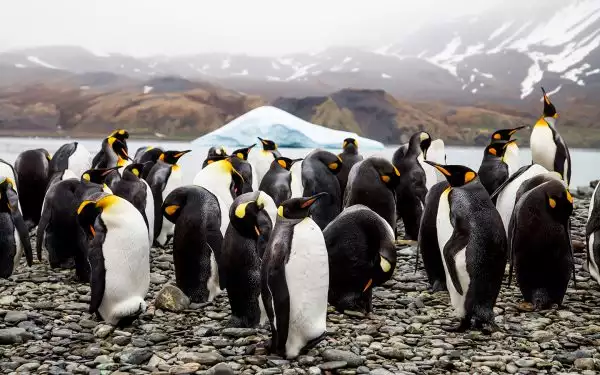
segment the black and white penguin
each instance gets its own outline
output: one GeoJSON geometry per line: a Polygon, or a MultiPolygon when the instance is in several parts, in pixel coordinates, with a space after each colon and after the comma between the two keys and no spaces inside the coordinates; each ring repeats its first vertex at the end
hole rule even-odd
{"type": "Polygon", "coordinates": [[[62,145],[54,154],[50,162],[50,170],[52,174],[61,173],[67,169],[71,170],[78,178],[87,170],[91,168],[91,154],[83,144],[78,142],[73,142],[62,145]]]}
{"type": "Polygon", "coordinates": [[[253,145],[233,151],[231,155],[230,160],[233,166],[240,174],[244,180],[242,189],[241,194],[250,192],[258,190],[258,183],[254,182],[255,178],[254,173],[252,166],[248,161],[248,159],[250,152],[255,145],[254,143],[253,145]]]}
{"type": "Polygon", "coordinates": [[[330,273],[328,299],[330,304],[341,312],[350,311],[365,314],[372,312],[372,288],[381,285],[392,277],[396,264],[395,236],[391,227],[382,217],[366,206],[357,204],[349,208],[345,208],[339,216],[327,226],[323,232],[328,252],[330,273]]]}
{"type": "Polygon", "coordinates": [[[254,189],[258,189],[258,187],[264,176],[267,173],[274,158],[282,156],[280,152],[278,151],[278,147],[276,143],[270,140],[264,139],[257,137],[260,141],[262,146],[262,150],[251,154],[249,157],[249,161],[252,165],[254,171],[254,176],[256,177],[256,181],[253,186],[254,189]]]}
{"type": "Polygon", "coordinates": [[[341,212],[342,200],[341,190],[337,175],[341,169],[342,163],[338,156],[330,152],[320,149],[316,149],[309,153],[302,162],[302,174],[303,196],[310,197],[322,192],[328,193],[327,195],[320,198],[311,206],[311,217],[322,230],[341,212]]]}
{"type": "Polygon", "coordinates": [[[264,252],[272,230],[271,218],[265,208],[267,199],[271,205],[275,205],[271,198],[263,192],[259,191],[244,194],[236,198],[231,206],[229,214],[230,223],[224,236],[219,263],[219,276],[221,289],[226,289],[232,311],[232,315],[228,325],[234,327],[254,327],[266,321],[266,315],[260,294],[261,287],[260,282],[261,256],[264,252]],[[258,241],[261,237],[267,241],[258,241]],[[258,219],[262,216],[263,220],[258,219]]]}
{"type": "Polygon", "coordinates": [[[89,182],[96,184],[102,185],[104,191],[110,194],[114,193],[107,182],[110,176],[114,175],[118,175],[117,170],[121,167],[117,167],[107,168],[103,168],[91,169],[84,172],[81,177],[81,180],[89,182]]]}
{"type": "Polygon", "coordinates": [[[127,324],[146,310],[146,303],[144,299],[149,289],[150,281],[150,245],[144,220],[138,210],[126,200],[115,195],[103,193],[97,194],[82,202],[76,210],[78,223],[88,237],[88,259],[91,271],[90,286],[91,290],[90,313],[97,313],[103,321],[113,325],[127,324]]]}
{"type": "Polygon", "coordinates": [[[425,202],[425,206],[421,217],[420,228],[418,235],[417,260],[420,252],[423,261],[423,265],[425,269],[432,292],[447,291],[446,282],[446,275],[439,243],[437,229],[437,218],[441,194],[449,187],[448,181],[443,181],[436,184],[428,191],[425,202]]]}
{"type": "Polygon", "coordinates": [[[219,204],[221,217],[221,231],[223,236],[229,224],[229,210],[235,198],[240,195],[244,184],[244,180],[237,170],[233,166],[231,158],[227,158],[210,164],[204,169],[200,170],[193,180],[193,185],[202,186],[214,195],[217,199],[219,204]]]}
{"type": "Polygon", "coordinates": [[[309,216],[310,207],[318,200],[325,197],[327,193],[320,193],[314,196],[290,199],[279,206],[277,219],[263,258],[261,274],[261,294],[266,312],[271,326],[271,351],[289,359],[295,358],[302,352],[319,343],[326,335],[326,322],[329,281],[329,272],[328,255],[324,237],[319,227],[309,216]]]}
{"type": "Polygon", "coordinates": [[[203,161],[202,168],[205,168],[207,165],[216,161],[222,160],[228,157],[229,156],[224,146],[213,146],[211,147],[210,147],[207,154],[207,158],[203,161]]]}
{"type": "Polygon", "coordinates": [[[22,215],[29,230],[38,224],[40,218],[42,206],[47,186],[50,176],[50,170],[49,165],[51,157],[47,150],[41,148],[39,149],[27,150],[19,154],[15,162],[16,184],[21,188],[18,192],[19,202],[22,209],[22,215]]]}
{"type": "Polygon", "coordinates": [[[342,149],[344,150],[338,156],[342,161],[342,167],[340,171],[337,175],[340,185],[342,196],[344,196],[349,175],[350,171],[355,164],[363,160],[363,156],[359,154],[358,149],[358,141],[353,138],[348,138],[343,141],[342,149]]]}
{"type": "Polygon", "coordinates": [[[539,118],[534,127],[530,139],[530,145],[533,163],[541,165],[550,171],[555,171],[561,174],[563,180],[569,184],[571,176],[571,159],[568,147],[559,133],[556,128],[556,121],[558,114],[555,107],[550,101],[544,89],[542,88],[544,103],[543,115],[539,118]]]}
{"type": "Polygon", "coordinates": [[[168,236],[172,235],[173,225],[170,221],[163,220],[161,209],[164,199],[174,190],[182,185],[183,179],[180,166],[177,163],[180,158],[191,150],[183,151],[167,151],[161,154],[158,160],[148,175],[146,180],[151,189],[154,202],[154,208],[155,212],[154,219],[154,240],[161,246],[165,246],[168,240],[168,236]]]}
{"type": "Polygon", "coordinates": [[[513,143],[516,141],[512,140],[507,142],[496,142],[492,143],[485,148],[483,158],[478,173],[479,179],[490,195],[494,193],[498,187],[508,179],[510,174],[509,170],[509,166],[505,161],[504,157],[509,143],[513,143]]]}
{"type": "Polygon", "coordinates": [[[493,308],[500,290],[507,257],[507,240],[501,219],[487,192],[477,177],[476,173],[467,167],[456,165],[441,165],[427,161],[445,175],[450,186],[443,191],[440,197],[436,222],[439,247],[446,275],[446,283],[455,312],[461,322],[453,331],[463,331],[473,327],[487,331],[495,329],[493,308]]]}
{"type": "MultiPolygon", "coordinates": [[[[3,177],[10,179],[13,183],[13,189],[18,196],[19,193],[17,179],[17,175],[14,168],[12,164],[0,158],[0,178],[3,177]]],[[[18,201],[18,210],[22,213],[21,205],[18,201]]]]}
{"type": "Polygon", "coordinates": [[[496,130],[491,136],[490,144],[496,142],[507,142],[511,140],[513,135],[519,131],[520,130],[526,128],[526,126],[520,126],[520,127],[496,130]]]}
{"type": "Polygon", "coordinates": [[[554,174],[547,173],[527,180],[520,188],[517,195],[517,202],[510,222],[508,236],[511,258],[511,272],[514,267],[518,284],[526,303],[532,304],[535,310],[545,309],[555,305],[561,306],[572,273],[574,273],[574,263],[570,231],[570,217],[573,211],[573,198],[562,180],[557,179],[554,174]]]}
{"type": "Polygon", "coordinates": [[[141,177],[142,179],[146,179],[149,173],[152,168],[156,163],[164,151],[162,148],[151,146],[145,147],[140,147],[136,152],[134,159],[134,163],[143,164],[145,168],[142,170],[141,177]]]}
{"type": "Polygon", "coordinates": [[[295,177],[291,172],[292,166],[297,162],[302,161],[302,159],[291,159],[284,157],[279,157],[274,159],[269,170],[265,175],[260,183],[259,190],[268,194],[274,201],[277,206],[292,197],[292,181],[295,177]]]}
{"type": "Polygon", "coordinates": [[[32,249],[30,241],[29,233],[22,216],[18,208],[18,196],[14,189],[15,183],[13,180],[7,177],[0,177],[0,278],[8,278],[18,266],[22,256],[24,253],[28,266],[32,266],[33,260],[32,249]]]}
{"type": "Polygon", "coordinates": [[[112,185],[112,192],[116,195],[127,200],[135,206],[142,215],[147,226],[149,239],[151,245],[154,238],[154,217],[155,213],[154,202],[154,198],[150,186],[144,179],[140,178],[142,172],[144,168],[144,164],[134,163],[125,167],[121,177],[116,183],[112,185]]]}
{"type": "Polygon", "coordinates": [[[121,153],[128,154],[127,139],[129,138],[129,134],[125,129],[120,129],[114,131],[102,141],[101,148],[99,152],[94,157],[92,161],[92,168],[109,168],[117,166],[120,160],[121,153]]]}
{"type": "Polygon", "coordinates": [[[600,203],[600,194],[598,191],[600,186],[599,182],[595,188],[591,198],[588,210],[588,216],[586,226],[586,239],[587,261],[588,268],[590,275],[596,282],[600,284],[600,203]]]}
{"type": "Polygon", "coordinates": [[[89,282],[89,264],[87,258],[87,243],[85,234],[77,223],[77,209],[82,202],[94,194],[103,192],[103,186],[83,180],[71,178],[54,183],[48,189],[44,201],[41,218],[37,228],[36,247],[38,260],[42,260],[42,250],[47,251],[49,263],[52,268],[72,268],[74,259],[77,280],[83,282],[89,282]]]}
{"type": "Polygon", "coordinates": [[[500,186],[499,186],[491,196],[491,198],[495,205],[501,217],[506,233],[508,233],[508,228],[513,211],[516,203],[516,199],[518,190],[524,182],[538,175],[548,173],[549,171],[541,165],[533,164],[521,168],[511,176],[500,186]]]}
{"type": "Polygon", "coordinates": [[[391,227],[394,233],[396,233],[397,220],[396,219],[396,199],[395,194],[396,188],[400,181],[401,173],[388,160],[378,157],[369,157],[355,165],[350,173],[344,199],[343,207],[346,208],[357,204],[361,204],[370,208],[385,220],[391,227]]]}
{"type": "MultiPolygon", "coordinates": [[[[431,146],[431,136],[426,132],[419,132],[412,135],[407,147],[401,147],[395,151],[391,162],[400,174],[399,181],[396,185],[395,193],[396,197],[395,203],[397,216],[402,219],[404,224],[406,239],[417,240],[419,231],[419,227],[427,193],[427,175],[423,166],[432,167],[423,161],[423,153],[431,146]]],[[[434,171],[433,175],[437,182],[437,177],[434,171]]]]}
{"type": "Polygon", "coordinates": [[[192,302],[198,303],[212,301],[220,291],[220,287],[218,263],[224,234],[221,231],[221,214],[219,204],[216,197],[208,190],[199,186],[183,186],[175,189],[167,196],[160,210],[165,219],[175,226],[173,241],[173,258],[175,267],[176,285],[189,297],[192,302]]]}

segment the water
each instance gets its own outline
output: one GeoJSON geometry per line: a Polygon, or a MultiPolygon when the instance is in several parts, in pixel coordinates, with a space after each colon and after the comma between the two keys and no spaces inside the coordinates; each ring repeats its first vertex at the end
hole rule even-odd
{"type": "MultiPolygon", "coordinates": [[[[13,163],[20,152],[24,150],[36,148],[46,148],[50,153],[54,153],[61,145],[68,142],[77,141],[85,145],[93,155],[100,149],[101,140],[96,140],[28,138],[6,138],[0,137],[0,158],[13,163]]],[[[149,140],[135,140],[129,139],[128,146],[132,157],[139,147],[150,146],[159,146],[164,149],[181,150],[192,149],[192,152],[182,157],[180,164],[184,173],[184,183],[190,185],[196,173],[200,170],[207,153],[208,147],[192,147],[189,142],[180,142],[149,140]]],[[[600,169],[595,168],[600,165],[600,152],[592,149],[571,149],[573,168],[571,187],[588,185],[590,181],[600,179],[600,169]]],[[[477,171],[481,162],[484,147],[446,147],[447,164],[460,164],[465,165],[477,171]]],[[[361,151],[364,156],[376,155],[391,159],[397,146],[390,146],[382,150],[375,151],[371,150],[365,150],[361,151]]],[[[284,156],[292,158],[304,157],[311,149],[284,149],[280,150],[284,156]]],[[[520,149],[521,164],[529,164],[531,159],[531,153],[529,149],[520,149]]],[[[328,150],[338,154],[342,150],[328,150]]],[[[232,147],[227,147],[228,152],[234,151],[232,147]]]]}

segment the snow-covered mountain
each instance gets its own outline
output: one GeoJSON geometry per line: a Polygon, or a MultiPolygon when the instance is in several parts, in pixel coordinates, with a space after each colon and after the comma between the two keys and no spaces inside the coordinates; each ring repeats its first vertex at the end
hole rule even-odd
{"type": "Polygon", "coordinates": [[[309,54],[296,54],[279,57],[266,57],[217,53],[188,56],[139,58],[123,55],[89,51],[76,47],[44,47],[0,53],[0,78],[3,70],[62,71],[74,73],[106,72],[142,81],[174,75],[193,80],[213,81],[235,90],[269,96],[321,94],[347,87],[384,89],[399,97],[417,99],[440,99],[466,103],[483,100],[503,100],[511,104],[539,100],[539,95],[532,95],[541,84],[552,94],[561,91],[567,95],[591,99],[600,93],[600,0],[547,0],[544,4],[524,2],[517,7],[501,8],[475,16],[448,20],[422,29],[392,44],[365,49],[336,47],[309,54]]]}

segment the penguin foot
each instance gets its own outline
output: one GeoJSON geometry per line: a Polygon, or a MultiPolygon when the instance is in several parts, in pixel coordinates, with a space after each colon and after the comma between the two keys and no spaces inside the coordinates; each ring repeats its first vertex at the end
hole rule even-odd
{"type": "Polygon", "coordinates": [[[364,312],[352,310],[345,310],[344,309],[343,314],[347,315],[351,317],[362,318],[364,318],[368,315],[364,312]]]}
{"type": "Polygon", "coordinates": [[[327,334],[326,330],[319,336],[307,342],[307,344],[302,348],[301,353],[305,353],[311,349],[315,347],[322,341],[326,338],[327,334]]]}
{"type": "Polygon", "coordinates": [[[466,331],[470,328],[471,324],[470,323],[470,319],[465,318],[461,319],[461,320],[459,324],[453,327],[447,327],[443,328],[448,332],[461,333],[466,331]]]}
{"type": "Polygon", "coordinates": [[[535,309],[532,303],[528,302],[521,302],[516,306],[519,311],[530,312],[534,311],[535,309]]]}
{"type": "Polygon", "coordinates": [[[432,288],[432,292],[435,293],[440,292],[447,291],[446,283],[445,282],[440,280],[437,280],[433,283],[432,288]]]}

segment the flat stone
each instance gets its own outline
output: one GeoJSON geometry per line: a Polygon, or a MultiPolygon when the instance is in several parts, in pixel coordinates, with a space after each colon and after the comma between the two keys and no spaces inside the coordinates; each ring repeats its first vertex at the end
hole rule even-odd
{"type": "Polygon", "coordinates": [[[177,359],[185,363],[198,363],[204,365],[213,365],[224,361],[225,359],[221,354],[215,351],[210,352],[201,353],[195,352],[179,352],[177,355],[177,359]]]}
{"type": "Polygon", "coordinates": [[[322,356],[325,361],[342,361],[346,362],[348,366],[353,367],[357,367],[363,364],[364,360],[362,357],[351,352],[337,349],[327,349],[323,351],[322,356]]]}
{"type": "Polygon", "coordinates": [[[219,363],[209,369],[209,373],[213,375],[233,375],[234,373],[233,369],[228,365],[224,363],[219,363]]]}
{"type": "Polygon", "coordinates": [[[115,328],[109,325],[102,324],[97,326],[96,326],[94,330],[94,336],[98,338],[103,339],[107,337],[114,329],[115,328]]]}
{"type": "Polygon", "coordinates": [[[377,353],[380,355],[385,358],[399,360],[401,361],[404,360],[404,354],[401,350],[393,348],[383,348],[377,353]]]}
{"type": "Polygon", "coordinates": [[[315,366],[313,366],[308,369],[308,374],[311,375],[320,375],[322,372],[320,368],[315,366]]]}
{"type": "Polygon", "coordinates": [[[142,348],[141,349],[131,349],[124,351],[120,354],[120,362],[125,364],[140,365],[146,362],[151,358],[153,354],[151,350],[142,348]]]}
{"type": "Polygon", "coordinates": [[[373,375],[393,375],[393,373],[388,370],[384,368],[377,368],[375,369],[370,371],[370,374],[373,375]]]}
{"type": "Polygon", "coordinates": [[[26,363],[20,366],[16,369],[17,373],[30,372],[37,370],[40,366],[40,363],[34,362],[30,362],[32,363],[26,363]]]}
{"type": "Polygon", "coordinates": [[[554,333],[548,331],[538,330],[539,331],[534,331],[531,335],[531,340],[532,340],[539,343],[547,342],[552,340],[556,337],[554,333]]]}
{"type": "Polygon", "coordinates": [[[26,312],[16,311],[10,311],[8,312],[7,312],[4,318],[5,323],[13,324],[13,325],[23,321],[25,321],[29,318],[26,312]]]}
{"type": "Polygon", "coordinates": [[[318,365],[319,369],[326,371],[329,371],[346,367],[349,364],[345,361],[329,361],[318,365]]]}
{"type": "Polygon", "coordinates": [[[200,368],[200,364],[191,362],[185,364],[172,367],[169,370],[169,374],[175,374],[179,375],[186,374],[191,374],[196,372],[200,368]]]}
{"type": "Polygon", "coordinates": [[[190,299],[178,288],[172,285],[166,285],[159,291],[156,297],[155,304],[155,308],[176,312],[181,312],[189,307],[190,303],[190,299]]]}
{"type": "Polygon", "coordinates": [[[12,328],[0,329],[0,345],[4,345],[17,344],[23,343],[33,339],[34,335],[21,328],[14,327],[12,328]]]}
{"type": "Polygon", "coordinates": [[[576,368],[580,370],[594,370],[595,364],[595,362],[593,358],[577,358],[574,362],[575,369],[576,368]]]}
{"type": "Polygon", "coordinates": [[[519,359],[515,361],[515,364],[519,367],[531,367],[535,366],[535,361],[531,359],[519,359]]]}
{"type": "Polygon", "coordinates": [[[221,329],[221,334],[225,336],[236,337],[245,337],[249,336],[254,335],[256,334],[256,330],[251,328],[226,328],[222,330],[221,329]]]}

